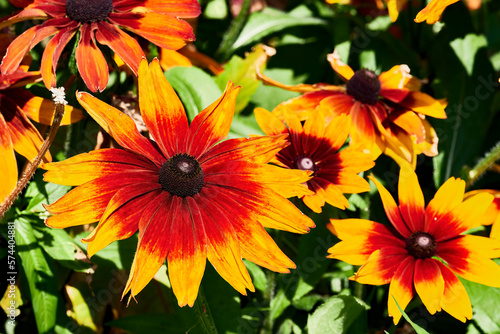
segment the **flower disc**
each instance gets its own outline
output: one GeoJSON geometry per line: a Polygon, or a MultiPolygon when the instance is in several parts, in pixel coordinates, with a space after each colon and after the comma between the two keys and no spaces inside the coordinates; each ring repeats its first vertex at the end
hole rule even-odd
{"type": "Polygon", "coordinates": [[[377,103],[381,89],[381,85],[377,75],[372,71],[363,69],[355,72],[347,84],[346,89],[347,93],[353,97],[357,100],[363,103],[373,105],[377,103]]]}
{"type": "Polygon", "coordinates": [[[163,190],[167,191],[171,194],[181,197],[193,196],[201,191],[204,183],[204,173],[198,161],[193,157],[187,154],[177,154],[165,162],[161,168],[159,174],[159,182],[161,185],[163,190]]]}
{"type": "Polygon", "coordinates": [[[113,0],[67,0],[66,7],[66,13],[72,20],[77,21],[83,23],[88,23],[101,21],[106,20],[113,9],[113,0]]]}
{"type": "Polygon", "coordinates": [[[406,243],[406,247],[405,247],[408,252],[408,254],[418,259],[428,258],[434,256],[436,249],[436,242],[433,236],[428,233],[422,232],[415,232],[407,239],[406,243]]]}

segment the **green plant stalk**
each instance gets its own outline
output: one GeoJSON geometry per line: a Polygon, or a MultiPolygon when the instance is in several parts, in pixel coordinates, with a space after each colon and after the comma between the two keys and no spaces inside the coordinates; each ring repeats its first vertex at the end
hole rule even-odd
{"type": "Polygon", "coordinates": [[[22,191],[27,185],[37,169],[46,153],[51,145],[56,135],[62,119],[64,114],[65,109],[64,104],[55,103],[55,112],[53,121],[50,129],[37,155],[33,161],[28,166],[22,175],[21,179],[18,182],[15,189],[12,191],[0,208],[0,220],[12,205],[16,199],[22,191]]]}
{"type": "Polygon", "coordinates": [[[494,165],[496,161],[500,159],[500,142],[498,142],[474,167],[468,172],[467,187],[471,185],[485,172],[492,166],[494,165]]]}
{"type": "Polygon", "coordinates": [[[228,51],[231,45],[235,42],[242,30],[247,19],[251,4],[252,0],[244,0],[242,4],[241,9],[238,15],[232,22],[227,32],[224,36],[222,41],[218,49],[214,54],[218,57],[220,61],[226,61],[229,57],[228,51]]]}
{"type": "Polygon", "coordinates": [[[196,302],[195,301],[194,309],[198,315],[199,320],[204,333],[211,334],[218,334],[218,332],[213,319],[208,302],[205,295],[202,284],[200,286],[196,302]]]}

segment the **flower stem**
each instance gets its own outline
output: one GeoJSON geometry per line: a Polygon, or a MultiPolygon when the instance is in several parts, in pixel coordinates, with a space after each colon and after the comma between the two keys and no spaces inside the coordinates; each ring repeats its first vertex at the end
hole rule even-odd
{"type": "Polygon", "coordinates": [[[203,290],[203,285],[200,286],[196,302],[195,303],[194,308],[201,322],[201,325],[204,333],[211,334],[217,334],[218,332],[213,319],[207,299],[203,290]]]}
{"type": "Polygon", "coordinates": [[[22,191],[27,185],[37,169],[46,153],[51,145],[55,137],[63,116],[64,114],[65,106],[63,103],[55,102],[55,109],[54,118],[50,129],[37,155],[33,161],[29,164],[23,173],[21,178],[18,182],[15,189],[9,195],[6,200],[0,207],[0,218],[2,218],[11,206],[22,191]]]}
{"type": "Polygon", "coordinates": [[[500,142],[498,142],[491,151],[486,154],[486,156],[481,159],[467,174],[468,178],[467,181],[467,188],[472,184],[487,170],[491,168],[494,169],[496,168],[495,162],[500,159],[500,142]]]}
{"type": "Polygon", "coordinates": [[[243,28],[248,16],[252,1],[250,0],[243,0],[240,11],[236,18],[232,22],[228,30],[224,36],[222,41],[218,49],[215,54],[218,56],[219,60],[224,61],[228,59],[230,55],[232,46],[237,39],[243,28]]]}

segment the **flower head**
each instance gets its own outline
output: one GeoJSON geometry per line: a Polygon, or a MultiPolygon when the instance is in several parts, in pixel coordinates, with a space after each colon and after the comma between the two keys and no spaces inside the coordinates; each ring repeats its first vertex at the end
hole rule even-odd
{"type": "Polygon", "coordinates": [[[350,132],[351,144],[360,145],[376,159],[383,152],[394,159],[399,163],[409,162],[415,166],[417,154],[423,153],[429,156],[437,155],[437,149],[438,139],[434,130],[424,116],[430,116],[438,118],[446,118],[445,110],[446,102],[437,100],[426,94],[419,91],[420,87],[420,82],[409,74],[410,70],[406,65],[395,66],[391,69],[378,75],[367,69],[362,69],[355,72],[347,65],[340,61],[338,54],[335,52],[327,56],[332,67],[346,83],[345,88],[321,83],[310,85],[303,84],[295,86],[284,85],[260,74],[261,79],[267,84],[274,85],[285,89],[304,93],[303,95],[280,104],[274,111],[279,116],[284,109],[296,111],[302,121],[319,109],[323,111],[328,122],[331,118],[341,115],[349,115],[352,124],[350,132]]]}
{"type": "Polygon", "coordinates": [[[139,230],[139,242],[124,294],[131,290],[131,297],[137,295],[154,276],[166,259],[172,288],[181,306],[195,303],[207,258],[222,277],[241,293],[254,288],[242,258],[278,272],[288,272],[294,265],[275,244],[264,228],[274,228],[301,233],[307,232],[315,224],[284,197],[308,191],[300,185],[309,179],[308,172],[287,170],[267,164],[275,153],[287,145],[286,135],[232,139],[219,142],[228,134],[234,112],[236,95],[239,89],[229,83],[223,95],[194,118],[189,126],[183,105],[161,72],[159,61],[155,59],[149,67],[145,58],[139,67],[139,104],[144,121],[154,142],[140,135],[132,119],[117,110],[86,93],[78,93],[77,98],[89,113],[124,149],[103,149],[79,155],[58,163],[45,164],[45,180],[56,183],[79,186],[46,208],[53,215],[45,221],[48,226],[62,228],[99,221],[98,227],[83,241],[88,243],[88,255],[91,256],[114,241],[127,238],[139,230]]]}
{"type": "Polygon", "coordinates": [[[320,213],[325,202],[342,209],[349,205],[343,193],[358,193],[370,190],[368,182],[356,174],[374,167],[374,162],[370,155],[363,153],[360,148],[350,147],[340,151],[340,149],[345,142],[349,133],[350,121],[346,115],[342,115],[333,119],[329,124],[325,124],[325,118],[321,110],[310,117],[302,124],[295,113],[284,110],[283,116],[284,122],[280,121],[275,115],[261,108],[256,108],[255,113],[257,121],[266,135],[289,134],[290,145],[284,148],[277,153],[273,162],[286,168],[313,171],[313,177],[305,184],[314,193],[303,195],[302,199],[307,206],[315,212],[320,213]]]}
{"type": "Polygon", "coordinates": [[[400,319],[401,313],[394,302],[394,298],[403,310],[417,293],[430,314],[443,310],[463,322],[472,318],[472,311],[467,292],[456,275],[471,281],[500,288],[500,266],[490,259],[500,256],[500,242],[489,238],[464,234],[468,229],[484,224],[484,213],[494,198],[490,194],[482,193],[464,200],[465,181],[459,179],[451,178],[441,186],[426,208],[423,195],[416,175],[410,166],[402,166],[399,178],[399,207],[385,188],[374,177],[370,178],[376,185],[381,196],[383,205],[391,225],[387,226],[369,220],[355,219],[331,220],[329,230],[343,240],[329,249],[329,257],[345,261],[354,265],[362,265],[351,279],[360,283],[378,285],[390,283],[388,305],[389,315],[393,316],[395,325],[400,319]]]}
{"type": "Polygon", "coordinates": [[[0,67],[3,74],[11,74],[17,69],[24,54],[45,38],[54,35],[45,48],[41,63],[41,72],[44,84],[49,88],[56,86],[55,70],[63,49],[78,31],[80,37],[76,50],[76,61],[79,72],[88,88],[93,92],[105,90],[108,80],[108,65],[96,42],[111,48],[136,75],[141,59],[144,54],[138,42],[119,27],[121,27],[138,35],[163,48],[178,49],[184,46],[187,41],[193,41],[194,37],[191,26],[185,21],[177,18],[191,18],[199,15],[200,7],[197,0],[166,1],[150,0],[54,0],[48,1],[34,0],[23,9],[0,21],[0,28],[21,21],[32,19],[40,19],[46,21],[27,30],[11,43],[0,67]]]}

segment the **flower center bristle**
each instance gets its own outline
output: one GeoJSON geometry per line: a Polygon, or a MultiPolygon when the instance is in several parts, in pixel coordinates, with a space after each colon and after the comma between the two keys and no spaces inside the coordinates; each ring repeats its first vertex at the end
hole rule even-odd
{"type": "Polygon", "coordinates": [[[106,20],[113,9],[113,0],[67,0],[66,7],[66,12],[69,18],[75,21],[83,23],[88,23],[101,21],[106,20]]]}
{"type": "Polygon", "coordinates": [[[355,72],[355,73],[348,82],[346,88],[347,93],[353,97],[358,101],[367,104],[373,105],[377,103],[381,89],[381,85],[377,75],[373,71],[362,69],[355,72]]]}
{"type": "Polygon", "coordinates": [[[428,258],[434,256],[437,247],[436,242],[433,236],[428,233],[422,232],[415,232],[407,239],[406,244],[406,249],[409,255],[419,259],[428,258]]]}
{"type": "Polygon", "coordinates": [[[313,160],[310,158],[306,156],[299,156],[295,159],[294,164],[295,168],[303,170],[309,170],[315,172],[317,171],[317,167],[313,160]]]}
{"type": "Polygon", "coordinates": [[[175,195],[182,197],[193,196],[201,191],[204,183],[204,173],[198,161],[193,157],[187,154],[177,154],[164,163],[159,172],[159,182],[163,190],[168,191],[171,195],[175,195]]]}

